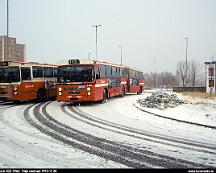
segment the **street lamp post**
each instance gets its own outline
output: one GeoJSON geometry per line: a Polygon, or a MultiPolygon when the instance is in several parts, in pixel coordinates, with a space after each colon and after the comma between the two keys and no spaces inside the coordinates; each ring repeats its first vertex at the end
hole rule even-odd
{"type": "Polygon", "coordinates": [[[122,54],[122,50],[123,46],[121,45],[117,46],[120,47],[121,53],[121,65],[122,63],[122,57],[123,59],[122,54]]]}
{"type": "Polygon", "coordinates": [[[187,56],[188,52],[188,37],[185,37],[186,43],[186,69],[185,80],[185,84],[186,86],[187,76],[188,66],[187,63],[188,65],[187,58],[188,54],[187,56]]]}
{"type": "Polygon", "coordinates": [[[154,77],[155,87],[157,90],[157,72],[156,59],[154,59],[155,71],[154,77]]]}
{"type": "Polygon", "coordinates": [[[90,61],[91,52],[89,52],[88,54],[88,58],[90,61]]]}
{"type": "Polygon", "coordinates": [[[7,38],[9,35],[9,0],[7,0],[7,38]]]}
{"type": "Polygon", "coordinates": [[[94,25],[91,27],[95,27],[96,31],[96,60],[97,58],[97,49],[98,45],[97,40],[97,31],[98,29],[97,28],[103,25],[94,25]]]}

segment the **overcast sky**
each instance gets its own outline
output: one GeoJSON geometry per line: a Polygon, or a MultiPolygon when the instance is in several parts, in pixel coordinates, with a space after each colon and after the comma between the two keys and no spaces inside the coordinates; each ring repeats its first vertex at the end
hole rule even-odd
{"type": "MultiPolygon", "coordinates": [[[[50,63],[55,63],[60,60],[64,59],[81,57],[88,58],[88,54],[91,53],[91,58],[95,57],[95,29],[91,26],[101,24],[102,26],[98,28],[98,59],[115,63],[120,63],[120,49],[118,45],[123,45],[123,63],[130,66],[141,67],[144,72],[165,71],[175,72],[177,62],[181,60],[185,60],[185,37],[189,37],[188,52],[188,59],[194,59],[201,63],[213,56],[216,52],[216,0],[9,0],[10,4],[10,24],[9,35],[17,38],[17,42],[26,44],[26,60],[50,63]]],[[[0,35],[6,35],[6,0],[0,0],[0,35]]]]}

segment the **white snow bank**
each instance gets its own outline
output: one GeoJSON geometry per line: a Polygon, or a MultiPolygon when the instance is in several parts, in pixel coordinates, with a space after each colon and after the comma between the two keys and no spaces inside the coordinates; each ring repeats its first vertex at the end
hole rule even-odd
{"type": "Polygon", "coordinates": [[[182,94],[177,93],[179,99],[186,101],[189,104],[186,104],[180,105],[174,108],[170,108],[164,109],[159,110],[154,108],[149,108],[141,106],[140,104],[136,102],[135,104],[138,108],[143,110],[146,111],[166,117],[173,118],[179,120],[206,125],[211,126],[215,126],[216,128],[216,99],[209,100],[207,99],[196,98],[187,96],[183,96],[182,94]]]}

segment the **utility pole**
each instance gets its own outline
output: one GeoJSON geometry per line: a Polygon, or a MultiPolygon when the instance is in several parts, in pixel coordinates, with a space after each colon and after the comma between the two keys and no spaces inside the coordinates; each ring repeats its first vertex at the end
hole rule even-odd
{"type": "Polygon", "coordinates": [[[96,31],[96,60],[97,58],[97,49],[98,45],[97,40],[97,33],[98,27],[103,26],[101,25],[94,25],[91,27],[95,27],[96,31]]]}
{"type": "Polygon", "coordinates": [[[155,85],[156,90],[157,88],[157,70],[156,63],[156,59],[154,59],[155,69],[155,74],[154,76],[155,80],[154,78],[155,85]]]}
{"type": "Polygon", "coordinates": [[[7,37],[9,37],[9,0],[7,0],[7,37]]]}
{"type": "Polygon", "coordinates": [[[122,47],[124,46],[120,45],[118,47],[120,48],[121,52],[121,65],[122,63],[122,47]]]}
{"type": "Polygon", "coordinates": [[[186,37],[185,36],[186,44],[186,64],[185,77],[185,86],[187,82],[187,78],[188,64],[188,59],[187,61],[188,57],[188,39],[190,38],[186,37]]]}

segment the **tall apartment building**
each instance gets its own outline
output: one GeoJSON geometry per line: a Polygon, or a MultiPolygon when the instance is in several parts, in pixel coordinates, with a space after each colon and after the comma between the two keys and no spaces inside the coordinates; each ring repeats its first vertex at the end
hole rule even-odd
{"type": "Polygon", "coordinates": [[[9,60],[16,61],[24,61],[25,59],[25,45],[23,44],[17,44],[16,42],[16,38],[9,37],[5,36],[0,36],[0,61],[11,61],[9,60]]]}

